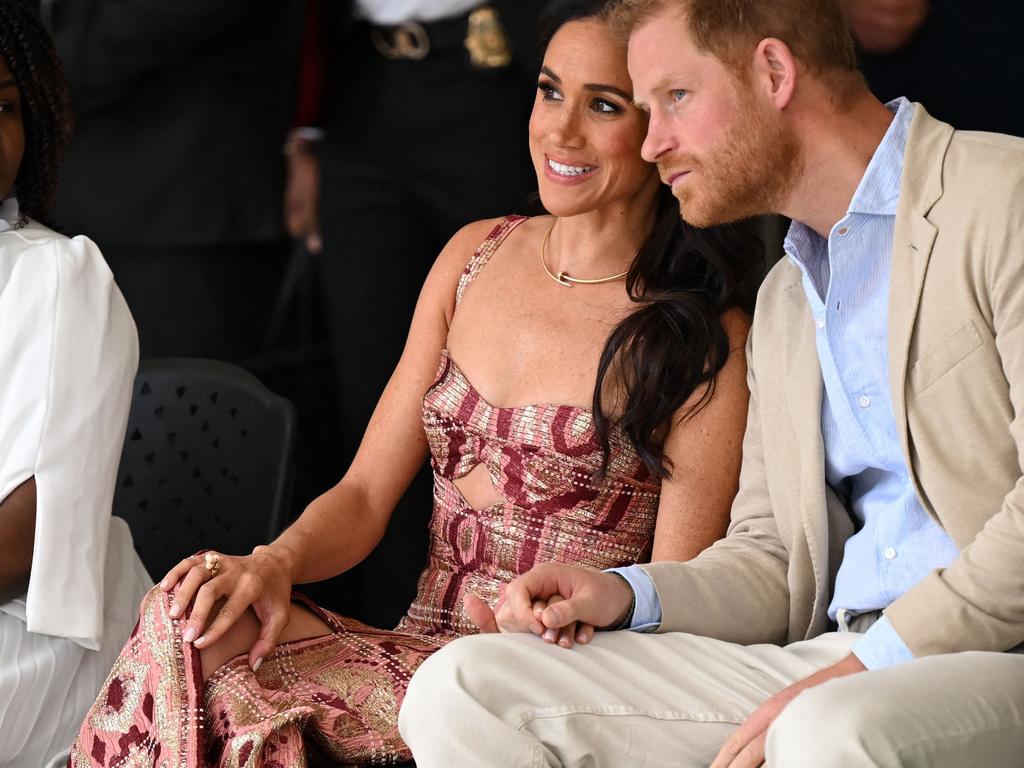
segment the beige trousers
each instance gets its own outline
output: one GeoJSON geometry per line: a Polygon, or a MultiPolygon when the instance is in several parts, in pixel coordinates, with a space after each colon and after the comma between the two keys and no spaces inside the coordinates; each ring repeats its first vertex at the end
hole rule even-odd
{"type": "MultiPolygon", "coordinates": [[[[499,767],[648,768],[708,766],[732,730],[766,699],[794,682],[846,656],[860,634],[834,633],[784,647],[769,645],[743,646],[681,633],[655,635],[615,632],[598,634],[590,645],[568,650],[544,643],[531,635],[492,635],[461,638],[437,653],[416,672],[400,713],[400,729],[420,768],[499,767]]],[[[1012,654],[966,653],[918,660],[902,666],[836,680],[803,693],[791,703],[769,731],[766,764],[772,768],[839,768],[867,766],[942,768],[1024,767],[1024,656],[1012,654]]]]}

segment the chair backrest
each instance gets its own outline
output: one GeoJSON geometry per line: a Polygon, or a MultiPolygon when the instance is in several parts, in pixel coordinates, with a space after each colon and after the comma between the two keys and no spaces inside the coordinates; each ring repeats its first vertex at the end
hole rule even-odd
{"type": "Polygon", "coordinates": [[[115,491],[114,513],[129,523],[140,558],[156,580],[183,557],[209,547],[229,554],[248,553],[256,545],[268,542],[282,530],[291,493],[296,415],[293,403],[272,393],[248,371],[222,362],[197,359],[158,359],[143,361],[135,381],[129,419],[115,491]]]}

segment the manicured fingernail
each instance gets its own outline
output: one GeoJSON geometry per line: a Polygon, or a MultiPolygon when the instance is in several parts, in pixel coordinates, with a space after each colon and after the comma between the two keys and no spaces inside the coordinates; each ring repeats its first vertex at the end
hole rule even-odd
{"type": "Polygon", "coordinates": [[[262,664],[264,660],[262,656],[257,658],[257,659],[253,665],[252,668],[253,673],[256,673],[262,664]]]}
{"type": "Polygon", "coordinates": [[[558,644],[562,647],[567,648],[571,647],[571,642],[568,637],[564,637],[559,640],[558,644]]]}
{"type": "Polygon", "coordinates": [[[552,642],[556,641],[558,633],[556,629],[550,628],[543,633],[543,638],[547,641],[552,642]]]}
{"type": "Polygon", "coordinates": [[[165,580],[160,583],[160,588],[164,590],[168,590],[169,589],[171,585],[169,581],[165,580]]]}
{"type": "Polygon", "coordinates": [[[195,639],[196,635],[196,629],[190,626],[186,630],[183,636],[183,641],[187,643],[191,643],[195,639]]]}
{"type": "Polygon", "coordinates": [[[195,647],[203,647],[207,642],[207,636],[203,635],[196,639],[194,643],[195,647]]]}
{"type": "Polygon", "coordinates": [[[177,603],[173,603],[169,610],[169,615],[172,619],[176,618],[180,615],[181,611],[181,607],[177,603]]]}
{"type": "Polygon", "coordinates": [[[544,609],[540,606],[535,606],[533,610],[534,610],[534,615],[539,618],[542,614],[544,609]]]}

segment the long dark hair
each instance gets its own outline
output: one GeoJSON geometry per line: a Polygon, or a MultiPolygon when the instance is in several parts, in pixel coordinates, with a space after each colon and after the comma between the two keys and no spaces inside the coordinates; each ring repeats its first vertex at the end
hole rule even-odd
{"type": "Polygon", "coordinates": [[[40,20],[34,5],[26,0],[0,0],[0,53],[17,83],[21,95],[22,115],[25,133],[25,152],[15,183],[21,212],[43,222],[48,222],[56,191],[59,165],[70,136],[71,126],[69,95],[62,68],[51,37],[40,20]]]}
{"type": "MultiPolygon", "coordinates": [[[[748,309],[764,252],[756,238],[735,226],[696,229],[681,220],[678,203],[667,187],[661,186],[656,201],[655,224],[632,263],[626,278],[627,293],[637,306],[610,334],[600,359],[593,397],[594,426],[603,451],[602,474],[607,470],[610,457],[612,421],[604,410],[606,386],[617,386],[624,395],[622,412],[616,421],[653,475],[666,478],[673,468],[663,452],[664,436],[674,414],[701,386],[706,389],[683,418],[687,418],[706,406],[714,394],[714,380],[730,354],[728,339],[719,317],[732,305],[748,309]]],[[[619,0],[551,0],[542,12],[540,50],[544,52],[557,31],[568,22],[589,19],[605,20],[619,0]]]]}

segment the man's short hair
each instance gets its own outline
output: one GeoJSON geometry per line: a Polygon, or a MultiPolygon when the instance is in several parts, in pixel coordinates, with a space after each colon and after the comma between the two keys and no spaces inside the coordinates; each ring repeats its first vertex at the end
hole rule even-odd
{"type": "Polygon", "coordinates": [[[754,49],[765,38],[777,38],[788,46],[797,60],[809,71],[843,90],[863,87],[864,81],[858,69],[854,42],[839,0],[622,0],[615,11],[614,24],[624,35],[651,17],[664,11],[677,10],[686,22],[698,48],[717,57],[738,77],[745,78],[754,49]]]}

